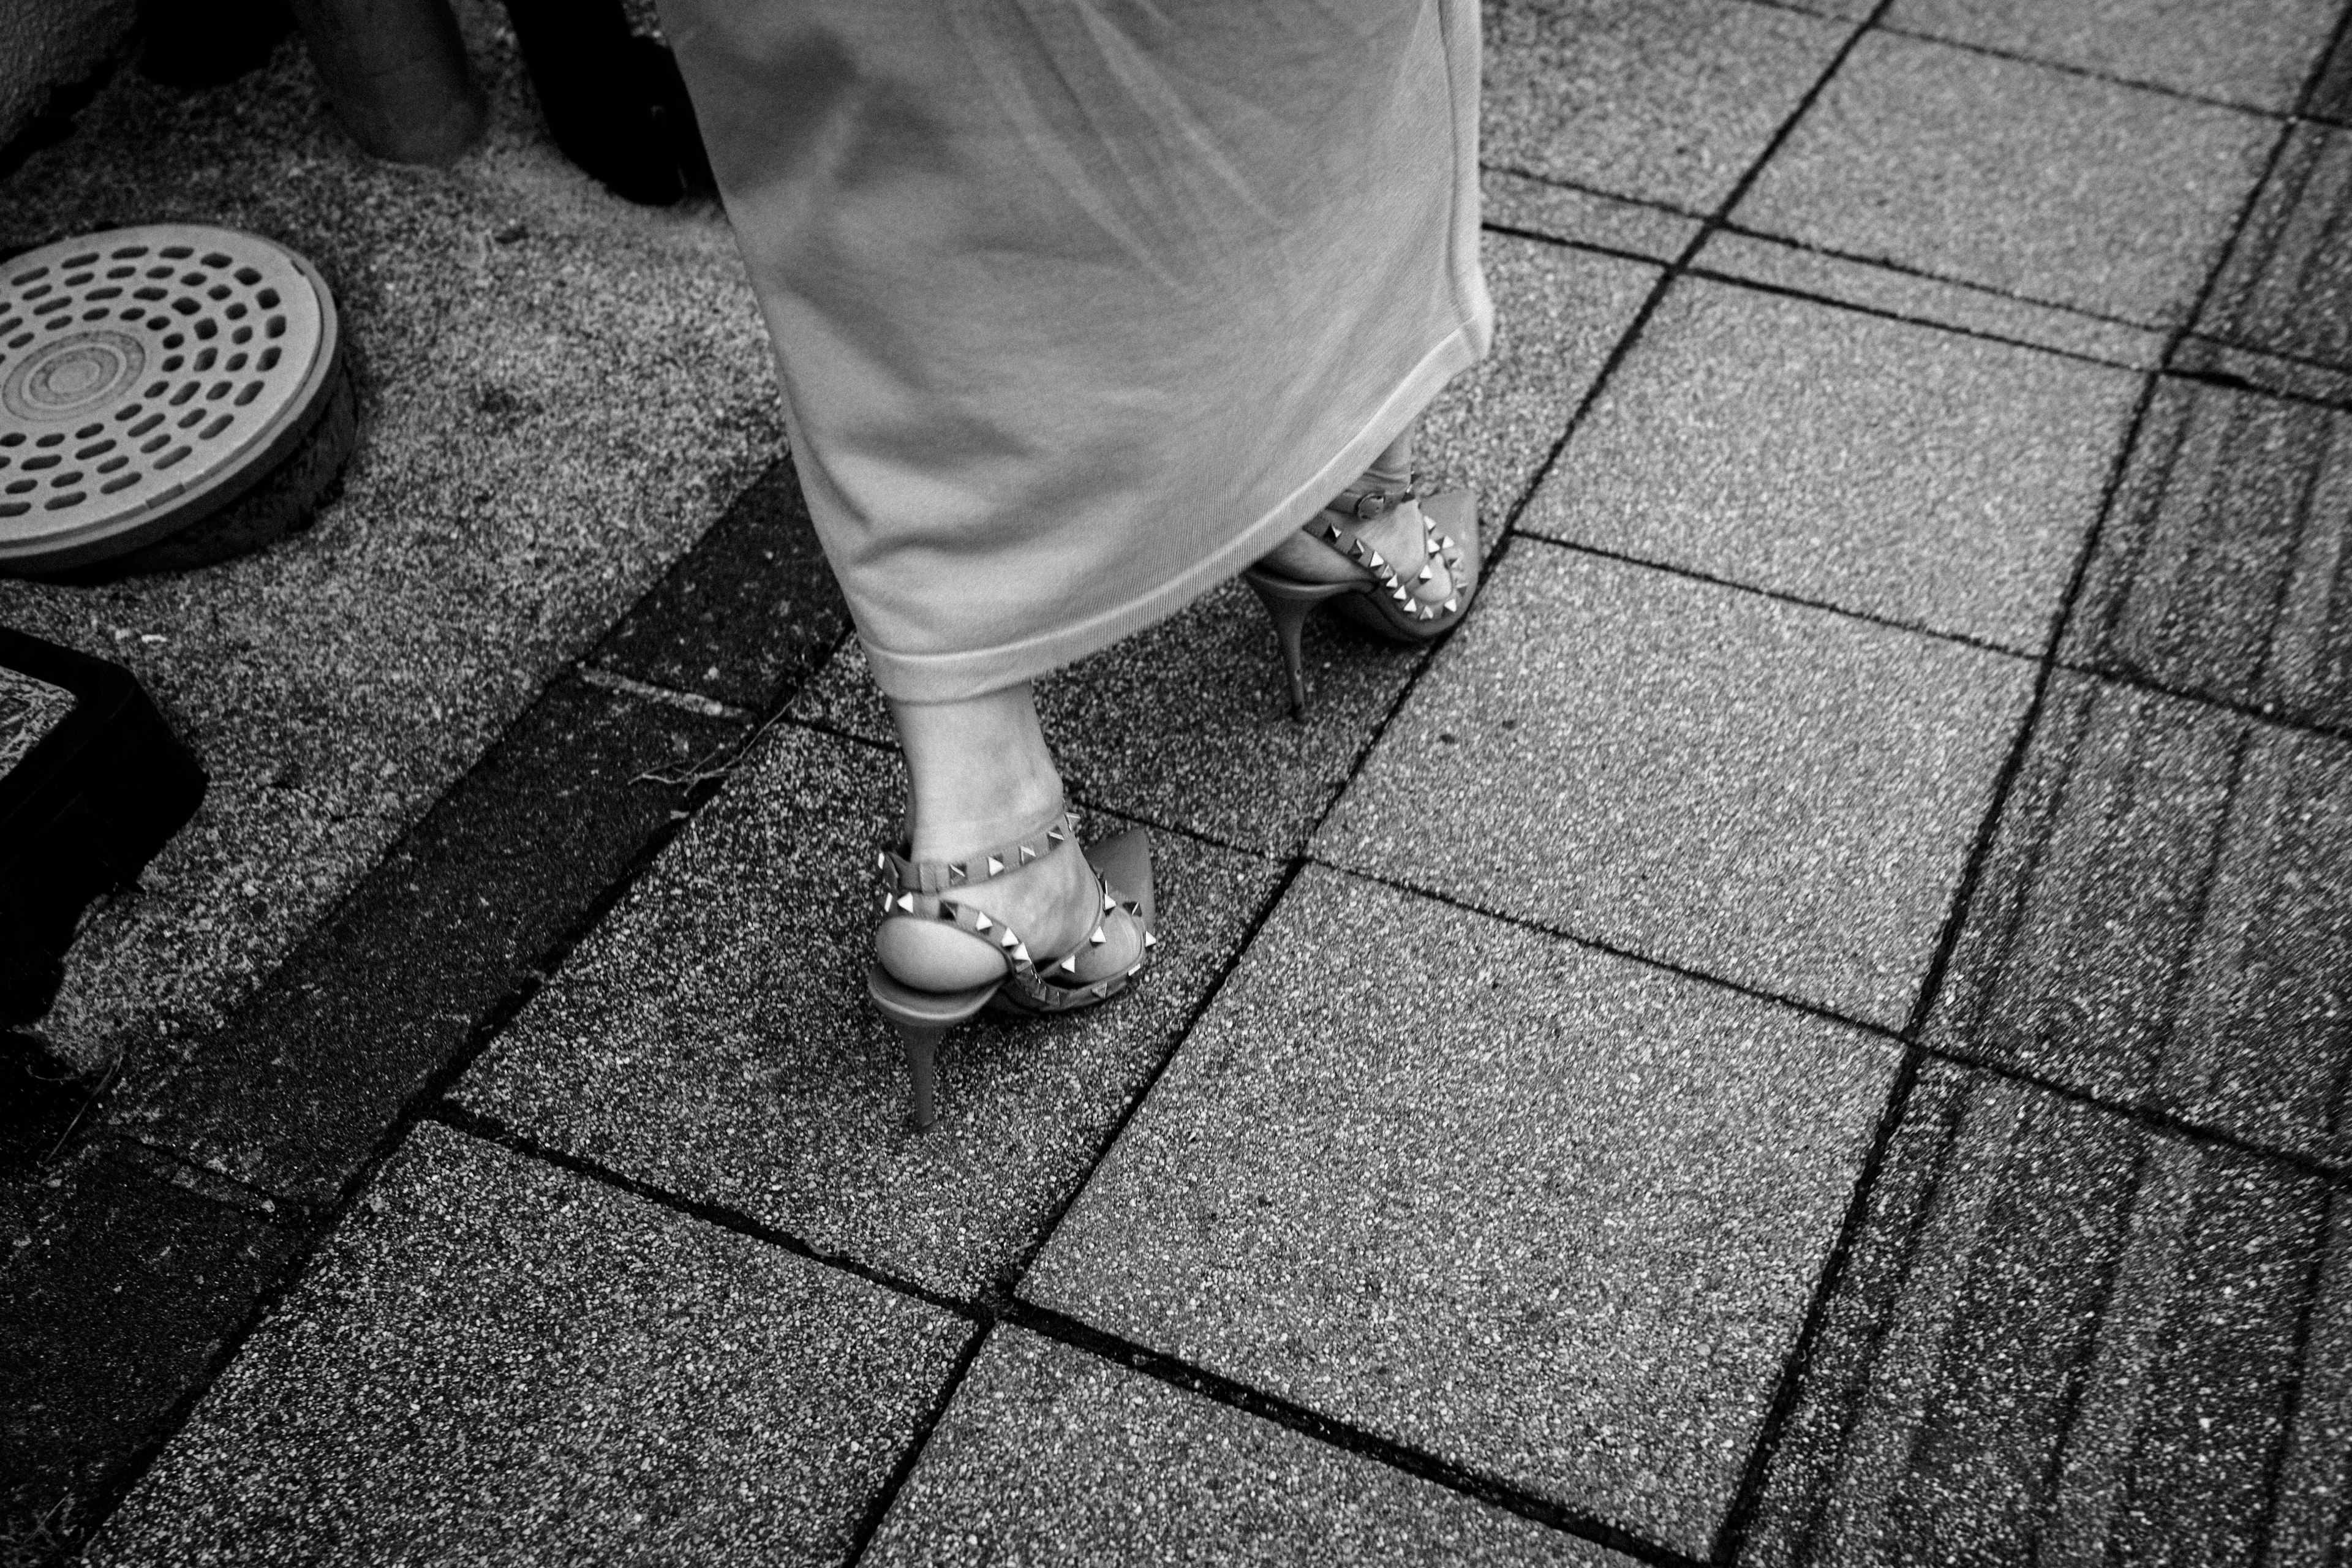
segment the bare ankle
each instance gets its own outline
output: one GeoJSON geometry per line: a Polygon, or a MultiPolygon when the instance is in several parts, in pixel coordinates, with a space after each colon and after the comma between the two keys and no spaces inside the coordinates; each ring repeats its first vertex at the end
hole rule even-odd
{"type": "Polygon", "coordinates": [[[890,704],[910,773],[910,852],[918,860],[961,861],[1041,829],[1062,804],[1061,783],[1042,736],[1029,687],[1025,685],[960,702],[940,704],[890,704]]]}

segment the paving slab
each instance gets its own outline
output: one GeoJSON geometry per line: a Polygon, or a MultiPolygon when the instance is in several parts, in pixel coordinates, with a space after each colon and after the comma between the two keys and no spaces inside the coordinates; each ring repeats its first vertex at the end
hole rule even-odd
{"type": "Polygon", "coordinates": [[[2244,112],[1918,39],[1875,33],[1863,38],[1732,215],[1744,227],[2147,326],[2172,327],[2189,316],[2280,131],[2274,122],[2244,112]]]}
{"type": "Polygon", "coordinates": [[[1757,290],[1686,279],[1675,283],[1522,516],[1520,530],[2038,655],[2048,646],[2082,541],[2095,521],[2142,383],[2133,373],[1757,290]]]}
{"type": "Polygon", "coordinates": [[[39,1196],[64,1199],[65,1215],[47,1224],[9,1203],[0,1279],[0,1541],[23,1551],[22,1521],[64,1511],[58,1536],[76,1538],[91,1524],[96,1503],[112,1494],[125,1462],[163,1433],[188,1389],[209,1375],[222,1351],[302,1255],[308,1240],[299,1215],[168,1160],[133,1159],[144,1151],[115,1148],[39,1196]]]}
{"type": "MultiPolygon", "coordinates": [[[[1021,1258],[1076,1188],[1129,1102],[1170,1050],[1278,881],[1276,864],[1167,833],[1153,838],[1155,880],[1163,923],[1160,966],[1129,994],[1102,1007],[1053,1020],[989,1018],[950,1034],[941,1058],[940,1122],[919,1135],[907,1125],[908,1079],[896,1037],[866,999],[876,848],[895,832],[905,790],[896,757],[860,743],[782,727],[672,845],[453,1092],[461,1104],[543,1144],[793,1234],[814,1247],[947,1292],[977,1297],[1021,1258]]],[[[1084,828],[1089,839],[1119,825],[1098,818],[1084,828]]]]}
{"type": "Polygon", "coordinates": [[[2041,305],[1984,288],[1865,262],[1791,242],[1724,226],[1710,234],[1689,268],[1696,275],[1758,284],[1769,289],[1848,304],[1875,313],[1946,327],[1968,334],[2024,344],[2137,370],[2151,370],[2162,363],[2168,338],[2158,331],[2061,307],[2041,305]]]}
{"type": "Polygon", "coordinates": [[[1937,1047],[2031,1072],[2121,1105],[2142,1106],[2254,1142],[2352,1167],[2347,1068],[2352,1045],[2352,742],[2281,728],[2198,703],[2063,674],[2054,684],[1997,837],[1927,1037],[1937,1047]]]}
{"type": "Polygon", "coordinates": [[[1509,555],[1468,621],[1411,697],[1313,845],[1318,858],[1888,1027],[1903,1026],[2029,692],[2032,668],[2018,658],[1530,541],[1509,555]]]}
{"type": "Polygon", "coordinates": [[[1634,1560],[1463,1496],[1434,1484],[1013,1326],[992,1331],[860,1562],[877,1568],[910,1568],[917,1564],[1569,1564],[1631,1568],[1634,1560]]]}
{"type": "Polygon", "coordinates": [[[2295,108],[2305,81],[2334,33],[2342,9],[2341,0],[1895,0],[1883,19],[1885,26],[2262,110],[2283,113],[2295,108]]]}
{"type": "Polygon", "coordinates": [[[1738,0],[1503,0],[1486,6],[1482,156],[1490,165],[1704,215],[1720,205],[1825,70],[1853,29],[1849,24],[1738,0]]]}
{"type": "Polygon", "coordinates": [[[676,691],[693,693],[755,713],[764,712],[822,664],[850,629],[847,607],[822,552],[793,466],[786,457],[736,497],[723,516],[592,652],[593,667],[676,691]]]}
{"type": "Polygon", "coordinates": [[[2294,126],[2196,323],[2200,335],[2339,370],[2352,369],[2352,263],[2340,238],[2347,216],[2352,216],[2352,132],[2309,124],[2294,126]]]}
{"type": "Polygon", "coordinates": [[[188,220],[248,228],[290,244],[318,263],[334,288],[360,375],[360,444],[337,500],[311,531],[231,564],[91,589],[0,582],[0,621],[128,665],[212,774],[204,808],[155,861],[141,895],[109,907],[80,937],[47,1034],[78,1061],[109,1060],[131,1041],[215,1025],[525,707],[548,677],[589,646],[774,458],[782,444],[768,345],[717,207],[645,210],[608,195],[547,143],[499,8],[472,1],[459,7],[493,107],[484,142],[446,171],[369,160],[333,125],[299,42],[289,39],[266,68],[226,88],[184,93],[121,71],[78,114],[73,133],[0,180],[0,239],[22,243],[131,221],[188,220]]]}
{"type": "Polygon", "coordinates": [[[110,1563],[675,1561],[829,1564],[840,1562],[860,1521],[940,1396],[973,1326],[932,1307],[428,1123],[392,1159],[302,1281],[246,1346],[100,1537],[95,1560],[110,1563]]]}
{"type": "Polygon", "coordinates": [[[1021,1286],[1024,1298],[1158,1351],[1549,1498],[1683,1551],[1702,1555],[1738,1480],[1894,1071],[1893,1047],[1845,1026],[1425,899],[1313,868],[1296,883],[1021,1286]]]}
{"type": "Polygon", "coordinates": [[[113,1096],[96,1125],[301,1206],[323,1210],[337,1203],[411,1101],[465,1052],[482,1019],[540,977],[537,966],[571,937],[610,887],[694,797],[685,780],[698,761],[743,742],[749,724],[720,722],[561,677],[292,952],[283,966],[213,1036],[172,1043],[113,1096]]]}
{"type": "MultiPolygon", "coordinates": [[[[1175,617],[1037,683],[1039,710],[1068,789],[1087,803],[1275,855],[1296,853],[1339,790],[1422,657],[1422,649],[1377,640],[1324,615],[1309,621],[1305,649],[1313,703],[1305,723],[1293,720],[1274,629],[1254,595],[1237,581],[1207,595],[1175,617]]],[[[1490,542],[1534,479],[1617,341],[1627,329],[1660,272],[1658,268],[1488,233],[1483,256],[1499,321],[1494,355],[1444,392],[1424,420],[1419,462],[1443,483],[1468,483],[1480,495],[1483,527],[1490,542]]],[[[881,742],[891,737],[887,716],[854,644],[794,700],[793,715],[881,742]]]]}
{"type": "Polygon", "coordinates": [[[1664,263],[1673,262],[1697,235],[1703,220],[1664,206],[1631,201],[1491,167],[1481,173],[1482,218],[1487,226],[1519,231],[1561,242],[1629,253],[1664,263]]]}
{"type": "Polygon", "coordinates": [[[2168,379],[2158,388],[2068,627],[2063,656],[2078,665],[2145,679],[2300,721],[2352,731],[2352,614],[2336,589],[2352,523],[2352,414],[2249,392],[2168,379]]]}
{"type": "Polygon", "coordinates": [[[1741,1561],[1769,1566],[1840,1563],[2171,1562],[2281,1565],[2339,1562],[2351,1542],[2342,1507],[2352,1453],[2352,1204],[2314,1177],[2237,1151],[2148,1131],[2109,1111],[1939,1064],[1925,1071],[1887,1156],[1864,1226],[1826,1316],[1741,1561]]]}

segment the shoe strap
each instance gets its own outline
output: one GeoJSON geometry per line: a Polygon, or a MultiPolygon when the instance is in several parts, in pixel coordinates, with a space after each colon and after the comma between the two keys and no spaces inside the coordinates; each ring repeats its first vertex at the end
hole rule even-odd
{"type": "Polygon", "coordinates": [[[1059,809],[1045,826],[1003,847],[989,849],[962,862],[922,862],[900,851],[909,845],[878,851],[875,866],[898,891],[933,894],[984,881],[1037,860],[1077,836],[1075,819],[1066,809],[1059,809]]]}
{"type": "Polygon", "coordinates": [[[1414,470],[1410,472],[1403,485],[1394,488],[1350,487],[1326,504],[1326,510],[1338,511],[1357,521],[1370,521],[1408,502],[1433,496],[1437,489],[1422,472],[1414,470]]]}
{"type": "Polygon", "coordinates": [[[1440,605],[1424,604],[1412,592],[1407,579],[1417,581],[1428,572],[1433,558],[1452,570],[1459,565],[1460,552],[1453,538],[1438,533],[1434,521],[1423,515],[1422,557],[1409,563],[1390,561],[1348,526],[1332,519],[1333,508],[1310,521],[1307,531],[1356,563],[1370,571],[1379,590],[1414,619],[1436,619],[1459,608],[1458,593],[1440,605]]]}

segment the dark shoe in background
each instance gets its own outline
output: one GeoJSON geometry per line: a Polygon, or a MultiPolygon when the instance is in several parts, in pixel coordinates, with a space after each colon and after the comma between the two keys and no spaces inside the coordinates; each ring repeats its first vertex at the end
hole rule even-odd
{"type": "Polygon", "coordinates": [[[667,205],[688,195],[713,193],[716,187],[684,84],[668,48],[658,40],[632,33],[618,0],[505,0],[509,15],[551,133],[567,157],[622,197],[644,205],[667,205]]]}
{"type": "Polygon", "coordinates": [[[231,81],[265,63],[280,41],[294,28],[289,0],[140,0],[139,14],[143,37],[137,68],[151,79],[173,87],[191,89],[216,86],[231,81]]]}
{"type": "MultiPolygon", "coordinates": [[[[557,144],[570,160],[624,198],[645,205],[667,205],[689,195],[712,195],[717,190],[686,88],[669,50],[658,40],[633,33],[619,0],[508,0],[507,9],[545,120],[557,144]]],[[[259,67],[295,26],[289,0],[141,0],[142,45],[138,68],[152,80],[191,89],[220,85],[259,67]]]]}

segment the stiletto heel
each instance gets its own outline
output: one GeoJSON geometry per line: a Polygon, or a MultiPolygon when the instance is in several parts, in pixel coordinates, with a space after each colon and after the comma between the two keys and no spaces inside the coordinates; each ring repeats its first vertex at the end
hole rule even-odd
{"type": "Polygon", "coordinates": [[[1076,824],[1066,812],[1058,812],[1050,825],[1030,837],[958,863],[928,863],[886,849],[877,862],[892,885],[884,896],[883,921],[913,920],[948,924],[986,945],[1006,966],[1002,978],[976,987],[936,990],[915,984],[874,962],[867,968],[868,994],[899,1034],[910,1073],[910,1119],[919,1131],[937,1121],[937,1049],[947,1029],[973,1016],[984,1007],[1016,1013],[1058,1013],[1093,1005],[1122,993],[1150,964],[1158,940],[1148,837],[1140,827],[1128,830],[1082,851],[1089,865],[1097,907],[1090,931],[1070,953],[1040,960],[1010,926],[960,900],[958,891],[1026,866],[1076,840],[1076,824]],[[1104,971],[1103,959],[1115,954],[1123,965],[1104,971]]]}
{"type": "Polygon", "coordinates": [[[1338,583],[1309,583],[1255,565],[1243,574],[1274,620],[1290,682],[1294,715],[1303,717],[1307,701],[1300,636],[1305,619],[1318,604],[1334,599],[1334,608],[1373,632],[1398,641],[1426,642],[1444,635],[1461,621],[1476,589],[1482,563],[1474,496],[1465,490],[1433,492],[1417,475],[1397,490],[1349,490],[1334,500],[1304,531],[1370,574],[1370,577],[1338,583]],[[1423,539],[1419,561],[1389,562],[1341,520],[1361,521],[1378,517],[1410,501],[1422,502],[1423,539]],[[1447,571],[1452,592],[1442,603],[1427,603],[1415,596],[1411,584],[1430,581],[1440,564],[1447,571]]]}
{"type": "Polygon", "coordinates": [[[917,1131],[927,1131],[936,1121],[936,1048],[944,1029],[912,1026],[902,1023],[898,1026],[910,1074],[910,1116],[917,1131]]]}
{"type": "Polygon", "coordinates": [[[1289,682],[1293,718],[1304,719],[1307,702],[1303,658],[1302,637],[1303,626],[1316,605],[1336,595],[1358,591],[1349,584],[1308,584],[1251,569],[1243,574],[1264,605],[1275,626],[1289,682]]]}

